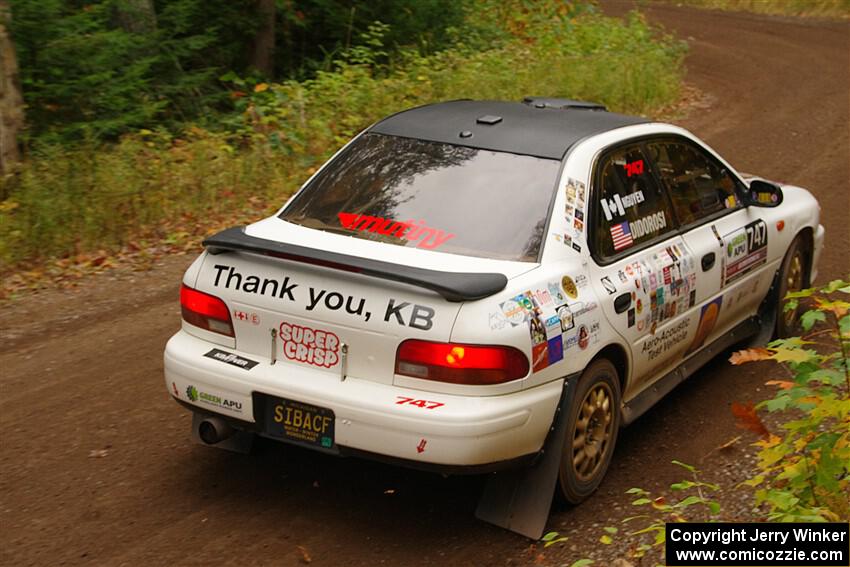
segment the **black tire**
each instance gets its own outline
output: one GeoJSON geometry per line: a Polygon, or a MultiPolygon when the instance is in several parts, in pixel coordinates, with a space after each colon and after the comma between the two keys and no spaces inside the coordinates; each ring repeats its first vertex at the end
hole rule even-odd
{"type": "Polygon", "coordinates": [[[778,275],[777,300],[777,311],[775,331],[775,337],[782,338],[798,335],[801,329],[799,325],[799,317],[802,310],[798,308],[786,311],[784,306],[788,303],[783,299],[787,293],[801,290],[809,286],[808,251],[802,238],[798,235],[792,242],[787,251],[780,268],[778,275]]]}
{"type": "Polygon", "coordinates": [[[607,471],[614,451],[620,423],[620,387],[616,368],[609,360],[601,359],[593,362],[585,369],[578,383],[568,411],[568,420],[559,473],[560,494],[567,503],[578,504],[591,495],[599,486],[607,471]]]}

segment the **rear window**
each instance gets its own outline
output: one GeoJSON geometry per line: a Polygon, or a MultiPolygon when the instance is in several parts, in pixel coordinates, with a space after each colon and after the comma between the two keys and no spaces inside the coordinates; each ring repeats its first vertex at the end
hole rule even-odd
{"type": "Polygon", "coordinates": [[[391,244],[480,257],[518,261],[537,261],[560,165],[559,161],[405,138],[369,133],[356,140],[320,172],[280,215],[282,219],[303,226],[391,244]]]}

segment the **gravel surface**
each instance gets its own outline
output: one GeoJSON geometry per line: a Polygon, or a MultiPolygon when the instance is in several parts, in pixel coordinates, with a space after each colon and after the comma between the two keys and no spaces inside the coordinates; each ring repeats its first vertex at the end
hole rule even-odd
{"type": "MultiPolygon", "coordinates": [[[[704,480],[731,486],[747,477],[754,435],[735,428],[730,403],[765,398],[766,366],[732,367],[720,356],[621,434],[610,472],[597,494],[579,508],[554,508],[547,528],[568,536],[568,541],[547,548],[476,520],[473,514],[483,481],[481,477],[442,477],[354,459],[341,460],[278,444],[262,443],[257,454],[246,457],[196,446],[189,441],[189,415],[171,401],[162,381],[162,348],[179,324],[178,285],[190,256],[175,256],[142,273],[118,269],[92,278],[77,290],[49,291],[4,304],[0,313],[0,338],[7,347],[0,354],[0,527],[0,565],[434,565],[570,565],[579,557],[592,557],[609,566],[625,556],[622,544],[598,544],[604,526],[617,526],[634,511],[625,490],[637,486],[657,494],[686,475],[670,461],[678,459],[701,468],[704,480]],[[741,439],[725,449],[718,448],[740,435],[741,439]]],[[[848,198],[848,104],[850,57],[848,24],[650,6],[645,13],[691,44],[687,81],[708,100],[679,122],[704,138],[742,170],[810,188],[821,201],[828,242],[821,264],[821,282],[846,273],[848,198]]],[[[719,497],[725,518],[744,519],[750,513],[744,493],[726,489],[719,497]]],[[[605,10],[621,14],[629,3],[603,2],[605,10]]]]}

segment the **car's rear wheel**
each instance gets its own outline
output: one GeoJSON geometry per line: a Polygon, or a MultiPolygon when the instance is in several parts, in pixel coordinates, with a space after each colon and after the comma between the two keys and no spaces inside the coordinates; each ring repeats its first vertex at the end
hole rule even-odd
{"type": "Polygon", "coordinates": [[[809,285],[808,278],[808,258],[806,248],[802,238],[798,236],[793,240],[786,253],[779,272],[778,301],[776,323],[776,337],[787,337],[799,334],[799,324],[800,308],[786,308],[788,301],[784,298],[789,292],[800,291],[809,285]]]}
{"type": "Polygon", "coordinates": [[[580,378],[568,410],[567,432],[562,453],[559,475],[560,493],[568,503],[577,504],[584,500],[597,489],[609,467],[617,437],[620,420],[620,388],[616,369],[610,361],[601,358],[589,365],[580,378]]]}

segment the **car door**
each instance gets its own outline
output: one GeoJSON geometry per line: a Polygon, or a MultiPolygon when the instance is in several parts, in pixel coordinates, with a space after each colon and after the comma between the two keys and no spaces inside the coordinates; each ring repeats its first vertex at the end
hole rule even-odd
{"type": "Polygon", "coordinates": [[[598,295],[609,299],[601,302],[605,316],[630,347],[632,375],[623,398],[628,399],[676,364],[682,358],[690,328],[690,320],[681,318],[695,303],[695,262],[678,233],[670,202],[651,171],[642,142],[638,141],[619,146],[602,154],[596,165],[591,193],[589,240],[593,259],[589,268],[598,295]]]}
{"type": "Polygon", "coordinates": [[[696,259],[695,300],[699,310],[695,315],[696,331],[685,352],[686,357],[723,334],[754,311],[760,296],[757,291],[763,287],[757,276],[766,259],[766,227],[762,220],[750,217],[750,211],[742,205],[745,187],[725,166],[705,149],[688,139],[677,136],[648,140],[646,146],[653,169],[663,188],[667,191],[688,252],[696,259]]]}

